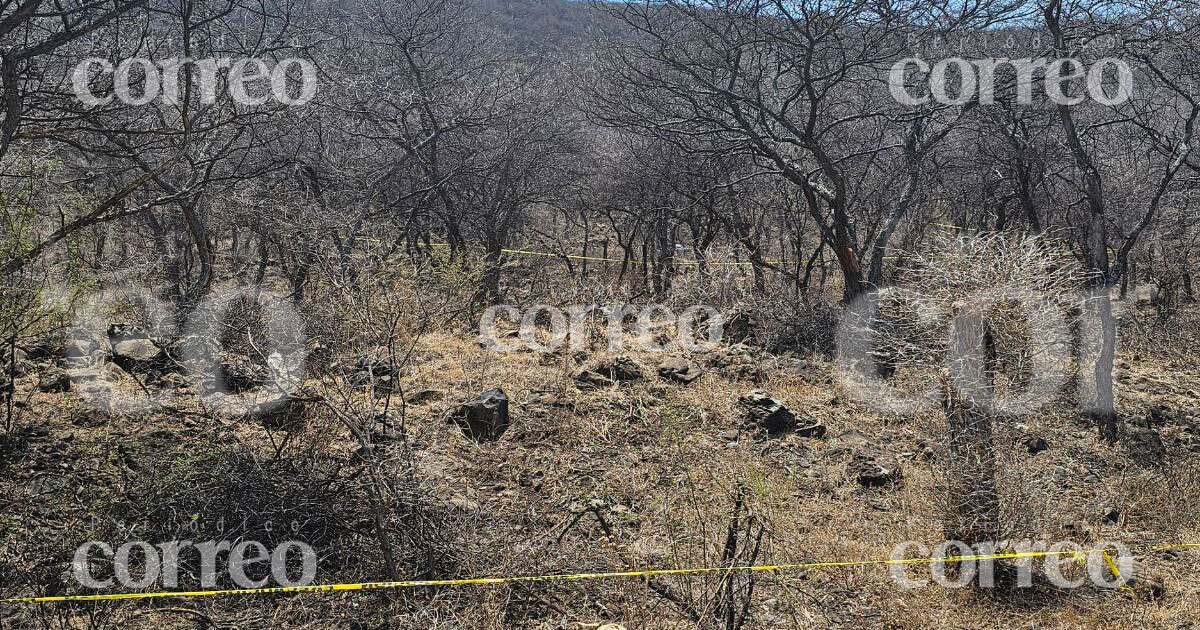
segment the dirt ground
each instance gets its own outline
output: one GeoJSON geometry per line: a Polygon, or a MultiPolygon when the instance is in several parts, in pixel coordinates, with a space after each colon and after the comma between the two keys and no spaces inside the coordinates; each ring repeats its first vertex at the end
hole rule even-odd
{"type": "MultiPolygon", "coordinates": [[[[939,410],[908,418],[880,416],[839,390],[828,358],[777,356],[743,345],[685,358],[705,372],[689,385],[658,377],[655,369],[669,354],[626,351],[644,377],[597,387],[573,379],[579,369],[615,358],[607,351],[496,354],[468,334],[434,333],[423,337],[401,382],[407,442],[384,447],[388,457],[411,468],[414,529],[406,556],[416,578],[507,576],[753,564],[777,564],[886,559],[903,540],[935,545],[943,538],[945,421],[939,410]],[[477,443],[443,417],[454,405],[498,385],[509,396],[512,425],[500,441],[477,443]],[[756,388],[771,393],[805,423],[825,426],[822,435],[770,435],[744,430],[739,396],[756,388]],[[863,448],[896,459],[900,475],[879,486],[863,486],[847,468],[863,448]],[[731,518],[739,492],[743,499],[730,563],[731,518]]],[[[760,628],[1095,627],[1194,628],[1200,621],[1200,550],[1149,550],[1149,546],[1200,541],[1200,398],[1200,370],[1192,360],[1127,347],[1118,359],[1121,416],[1134,432],[1151,423],[1165,447],[1156,462],[1137,461],[1131,447],[1105,445],[1065,400],[1033,416],[996,421],[1003,528],[1014,539],[1125,543],[1138,554],[1140,582],[1132,589],[1038,587],[1016,591],[900,587],[882,565],[754,573],[752,595],[744,597],[749,574],[739,574],[736,605],[760,628]]],[[[81,592],[69,573],[71,557],[80,542],[294,536],[310,540],[321,555],[317,584],[386,578],[355,475],[356,443],[332,420],[315,409],[301,426],[272,432],[252,420],[214,420],[186,409],[134,418],[97,413],[71,393],[35,393],[33,374],[18,384],[33,414],[0,442],[0,581],[7,596],[81,592]]],[[[695,628],[689,615],[723,615],[722,576],[709,574],[360,592],[0,606],[0,627],[579,628],[695,628]]],[[[928,578],[928,567],[913,566],[907,575],[928,578]]]]}

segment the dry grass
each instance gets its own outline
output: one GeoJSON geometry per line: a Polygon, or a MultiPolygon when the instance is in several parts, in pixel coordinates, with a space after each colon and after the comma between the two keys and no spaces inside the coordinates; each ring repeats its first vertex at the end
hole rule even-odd
{"type": "MultiPolygon", "coordinates": [[[[755,515],[770,526],[769,560],[778,563],[887,557],[895,543],[906,540],[936,542],[941,528],[941,472],[937,463],[907,458],[904,485],[893,490],[865,490],[846,478],[838,436],[853,430],[892,452],[911,455],[944,431],[935,416],[904,420],[874,416],[869,409],[843,400],[828,384],[829,366],[811,360],[805,370],[772,370],[763,382],[728,381],[712,371],[688,388],[654,380],[581,394],[570,386],[567,366],[530,352],[493,356],[465,340],[434,336],[428,340],[428,359],[413,376],[412,386],[468,392],[503,383],[516,405],[517,425],[501,443],[477,446],[440,420],[441,405],[414,411],[421,471],[438,484],[441,495],[464,497],[486,523],[491,561],[472,567],[477,573],[516,574],[625,569],[624,558],[639,567],[698,566],[713,562],[736,484],[748,485],[755,515]],[[829,426],[829,441],[788,437],[760,441],[738,433],[737,395],[755,387],[766,388],[801,415],[817,419],[829,426]],[[584,522],[556,541],[573,510],[592,499],[611,507],[617,534],[612,546],[595,524],[584,522]],[[523,404],[538,391],[558,392],[562,408],[523,404]]],[[[1169,600],[1147,606],[1119,593],[1091,591],[1068,595],[1052,605],[1009,606],[934,587],[911,592],[898,589],[881,568],[832,569],[770,576],[760,593],[778,627],[845,625],[879,622],[897,627],[1035,625],[1046,627],[1096,626],[1129,617],[1154,626],[1196,612],[1195,579],[1186,576],[1200,564],[1195,555],[1161,563],[1146,559],[1168,579],[1169,600]]],[[[1061,524],[1078,520],[1099,538],[1141,543],[1195,538],[1186,523],[1153,515],[1196,513],[1194,503],[1185,507],[1163,473],[1132,468],[1122,454],[1109,451],[1064,408],[1027,422],[1027,430],[1051,436],[1052,450],[1033,458],[1009,435],[1006,498],[1015,533],[1050,540],[1074,538],[1088,545],[1087,534],[1062,532],[1061,524]],[[1098,508],[1112,503],[1128,515],[1119,526],[1099,526],[1098,508]],[[1067,488],[1053,482],[1053,468],[1063,467],[1071,480],[1067,488]]],[[[545,589],[577,605],[582,592],[613,619],[656,628],[664,604],[638,584],[610,584],[545,589]]],[[[634,355],[652,369],[659,355],[634,355]]],[[[682,590],[700,587],[681,578],[682,590]]]]}
{"type": "MultiPolygon", "coordinates": [[[[780,563],[886,558],[901,540],[936,543],[942,531],[941,417],[935,412],[911,418],[881,416],[845,397],[832,382],[832,366],[817,356],[804,363],[765,355],[758,357],[760,379],[732,381],[714,368],[690,386],[670,384],[653,375],[661,354],[628,352],[646,367],[646,380],[593,391],[579,391],[569,376],[580,364],[610,356],[606,352],[548,355],[525,352],[498,354],[482,349],[472,335],[433,331],[421,339],[402,382],[405,393],[430,388],[447,392],[447,398],[406,408],[416,474],[429,484],[428,494],[449,516],[458,576],[515,575],[710,565],[719,560],[734,493],[744,485],[749,514],[767,529],[759,562],[780,563]],[[827,424],[828,438],[757,438],[739,431],[738,395],[756,387],[768,390],[799,415],[827,424]],[[512,399],[513,426],[500,442],[476,445],[441,417],[455,402],[500,385],[512,399]],[[845,474],[855,433],[903,459],[904,483],[894,488],[864,489],[845,474]],[[554,393],[558,403],[533,402],[535,393],[554,393]],[[926,443],[939,453],[931,461],[918,456],[926,443]]],[[[1143,563],[1166,581],[1167,596],[1155,602],[1097,589],[996,597],[932,586],[910,591],[897,586],[883,567],[838,568],[760,575],[751,607],[754,628],[866,627],[1055,628],[1131,626],[1175,629],[1186,619],[1200,619],[1200,552],[1147,554],[1143,563]]],[[[1123,452],[1101,444],[1064,403],[1038,416],[999,425],[1006,524],[1015,535],[1088,544],[1103,539],[1139,544],[1200,539],[1196,521],[1200,470],[1193,451],[1177,450],[1175,464],[1165,469],[1139,469],[1123,452]],[[1028,432],[1046,436],[1051,449],[1031,457],[1019,441],[1028,432]],[[1117,505],[1123,517],[1114,525],[1100,522],[1101,507],[1117,505]]],[[[677,606],[635,579],[603,581],[474,587],[417,593],[390,602],[380,593],[176,602],[145,606],[98,605],[96,627],[190,627],[198,614],[243,627],[343,627],[347,619],[413,628],[585,628],[616,621],[630,628],[695,628],[677,606]]],[[[95,476],[128,474],[112,459],[113,444],[140,443],[163,431],[178,441],[161,445],[160,457],[183,457],[190,438],[215,435],[214,445],[269,459],[274,453],[261,426],[247,422],[183,429],[176,415],[137,420],[115,418],[98,427],[71,426],[69,418],[81,415],[71,396],[38,395],[35,402],[58,432],[74,434],[67,448],[81,454],[75,465],[95,476]]],[[[1200,409],[1192,394],[1200,377],[1195,365],[1124,354],[1122,415],[1141,419],[1152,405],[1200,409]]],[[[332,422],[318,421],[293,440],[284,455],[314,461],[348,460],[356,447],[332,422]]],[[[39,517],[29,475],[20,478],[0,482],[0,489],[18,503],[5,509],[11,519],[62,525],[55,513],[39,517]]],[[[717,582],[713,578],[677,577],[665,580],[672,592],[706,612],[717,582]]],[[[381,579],[377,558],[368,559],[325,579],[381,579]]],[[[3,546],[32,560],[26,529],[7,529],[3,546]]],[[[88,626],[83,608],[67,618],[45,609],[38,618],[52,626],[88,626]]],[[[67,536],[56,540],[55,558],[72,549],[67,536]]]]}

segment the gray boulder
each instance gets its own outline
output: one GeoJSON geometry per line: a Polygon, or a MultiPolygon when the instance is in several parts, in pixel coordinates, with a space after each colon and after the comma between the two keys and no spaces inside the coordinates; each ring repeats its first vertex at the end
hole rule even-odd
{"type": "Polygon", "coordinates": [[[71,382],[70,377],[66,371],[60,368],[54,367],[43,370],[39,375],[38,384],[38,390],[45,393],[56,392],[66,392],[70,390],[71,382]]]}
{"type": "Polygon", "coordinates": [[[723,323],[723,339],[728,343],[741,343],[755,340],[758,326],[756,321],[750,313],[745,311],[737,311],[726,316],[723,323]]]}
{"type": "Polygon", "coordinates": [[[799,437],[820,438],[824,438],[827,433],[827,426],[812,418],[807,418],[799,422],[794,430],[799,437]]]}
{"type": "Polygon", "coordinates": [[[252,419],[257,420],[259,424],[269,431],[295,432],[305,427],[308,421],[307,406],[309,399],[288,396],[284,396],[275,400],[257,404],[250,408],[247,415],[252,419]]]}
{"type": "Polygon", "coordinates": [[[613,380],[601,374],[591,370],[584,369],[577,372],[573,377],[579,387],[589,389],[607,387],[614,384],[613,380]]]}
{"type": "Polygon", "coordinates": [[[161,348],[151,339],[147,337],[133,337],[117,341],[112,347],[112,355],[115,362],[125,368],[129,369],[138,366],[148,366],[158,362],[166,356],[161,348]]]}
{"type": "Polygon", "coordinates": [[[445,393],[441,390],[429,389],[423,389],[409,395],[406,399],[406,403],[414,405],[421,405],[426,404],[440,400],[444,397],[445,393]]]}
{"type": "Polygon", "coordinates": [[[644,374],[640,365],[630,357],[621,356],[608,360],[598,361],[590,367],[582,369],[575,373],[573,378],[581,388],[598,388],[610,386],[616,383],[629,382],[640,380],[644,378],[644,374]]]}
{"type": "Polygon", "coordinates": [[[848,474],[863,486],[872,487],[891,485],[900,481],[902,477],[898,461],[893,456],[870,450],[859,450],[854,453],[847,469],[848,474]]]}
{"type": "Polygon", "coordinates": [[[509,398],[502,389],[495,388],[485,391],[478,399],[462,405],[448,412],[447,419],[457,424],[467,437],[479,442],[498,440],[510,426],[509,407],[509,398]]]}
{"type": "Polygon", "coordinates": [[[662,378],[684,384],[689,384],[699,378],[704,372],[702,368],[682,358],[670,358],[661,363],[658,368],[658,375],[662,378]]]}
{"type": "Polygon", "coordinates": [[[789,431],[795,428],[798,423],[796,416],[781,402],[762,390],[755,390],[743,395],[739,400],[739,404],[747,411],[744,426],[748,428],[765,430],[769,435],[775,435],[789,431]]]}
{"type": "Polygon", "coordinates": [[[83,334],[66,340],[60,350],[60,354],[68,365],[80,367],[94,366],[104,362],[111,355],[112,347],[107,337],[83,334]]]}
{"type": "Polygon", "coordinates": [[[631,358],[627,356],[619,356],[610,361],[600,362],[595,366],[594,371],[616,382],[625,382],[639,380],[645,377],[644,376],[641,366],[631,358]]]}

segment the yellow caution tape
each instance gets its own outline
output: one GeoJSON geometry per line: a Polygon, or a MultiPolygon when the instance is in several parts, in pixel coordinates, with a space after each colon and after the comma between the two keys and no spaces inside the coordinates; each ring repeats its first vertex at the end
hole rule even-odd
{"type": "MultiPolygon", "coordinates": [[[[819,562],[791,564],[639,570],[607,572],[451,579],[368,582],[287,587],[191,591],[26,597],[0,599],[0,604],[27,603],[47,603],[205,597],[289,593],[313,593],[444,586],[489,585],[540,582],[590,580],[682,575],[719,574],[741,572],[781,572],[823,568],[950,563],[954,562],[1041,557],[1057,555],[1072,555],[1078,560],[1082,558],[1080,552],[1072,550],[1002,553],[981,555],[872,560],[819,562]]],[[[1151,550],[1198,548],[1200,543],[1156,546],[1151,550]]],[[[1099,548],[1089,552],[1102,551],[1115,577],[1120,578],[1120,573],[1105,549],[1099,548]]]]}

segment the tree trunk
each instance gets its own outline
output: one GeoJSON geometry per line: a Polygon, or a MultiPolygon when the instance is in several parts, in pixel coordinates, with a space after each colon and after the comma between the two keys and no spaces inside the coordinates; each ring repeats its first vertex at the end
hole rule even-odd
{"type": "MultiPolygon", "coordinates": [[[[1070,107],[1060,103],[1057,107],[1065,141],[1083,178],[1083,191],[1089,213],[1087,226],[1083,236],[1083,248],[1088,269],[1093,274],[1090,286],[1092,293],[1090,301],[1096,309],[1100,327],[1100,346],[1094,372],[1094,404],[1088,414],[1096,421],[1101,437],[1111,442],[1115,441],[1119,432],[1114,402],[1112,369],[1116,343],[1116,323],[1112,315],[1110,291],[1113,280],[1109,259],[1102,177],[1083,145],[1070,107]]],[[[1062,7],[1061,0],[1053,0],[1042,9],[1045,22],[1053,37],[1058,56],[1063,56],[1068,46],[1060,25],[1062,7]]],[[[1066,79],[1060,82],[1059,89],[1066,94],[1066,79]]],[[[1132,247],[1128,241],[1125,248],[1132,247]]]]}
{"type": "Polygon", "coordinates": [[[487,245],[487,250],[485,256],[486,267],[482,279],[482,287],[485,299],[488,305],[499,303],[500,297],[500,284],[502,268],[502,247],[498,241],[490,240],[487,245]]]}
{"type": "Polygon", "coordinates": [[[1029,167],[1021,157],[1016,161],[1015,169],[1016,175],[1016,185],[1019,201],[1031,232],[1037,234],[1043,231],[1040,219],[1033,196],[1033,188],[1032,175],[1029,167]]]}
{"type": "Polygon", "coordinates": [[[208,232],[198,212],[198,199],[194,198],[180,203],[181,209],[188,232],[196,249],[197,258],[200,265],[196,279],[189,285],[182,297],[185,304],[191,304],[199,301],[208,291],[212,283],[215,258],[209,238],[208,232]]]}

